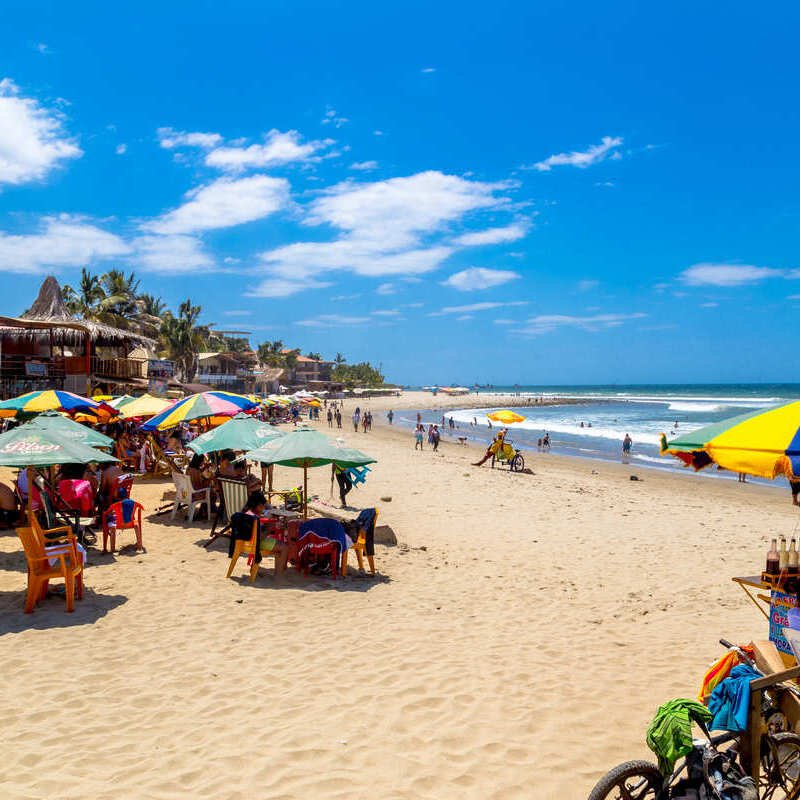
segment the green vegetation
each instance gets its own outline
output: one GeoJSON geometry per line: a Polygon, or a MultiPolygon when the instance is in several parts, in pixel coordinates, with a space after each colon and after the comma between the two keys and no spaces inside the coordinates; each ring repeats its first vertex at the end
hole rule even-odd
{"type": "Polygon", "coordinates": [[[347,388],[363,387],[368,388],[373,388],[383,386],[384,382],[384,377],[379,368],[375,368],[368,362],[363,362],[351,365],[337,361],[332,371],[332,381],[341,382],[347,388]]]}

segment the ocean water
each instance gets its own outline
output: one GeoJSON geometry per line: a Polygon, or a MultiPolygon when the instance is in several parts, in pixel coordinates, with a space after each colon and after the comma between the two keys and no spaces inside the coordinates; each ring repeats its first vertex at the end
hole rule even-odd
{"type": "MultiPolygon", "coordinates": [[[[453,435],[466,436],[478,442],[489,443],[497,427],[489,429],[486,414],[499,408],[496,396],[500,394],[517,393],[517,412],[526,417],[525,422],[509,426],[509,436],[516,445],[535,458],[538,438],[549,432],[553,453],[622,462],[622,440],[627,432],[634,442],[628,464],[659,469],[683,470],[677,459],[662,457],[659,452],[660,435],[665,432],[669,438],[714,422],[762,408],[766,408],[800,398],[800,384],[729,384],[724,385],[596,386],[502,386],[479,390],[478,394],[485,399],[485,406],[479,409],[454,409],[445,415],[453,418],[457,428],[453,435]],[[527,405],[539,397],[563,399],[570,402],[546,406],[527,405]]],[[[417,410],[397,412],[395,424],[412,427],[416,422],[417,410]]],[[[441,422],[441,412],[419,409],[424,423],[441,422]]],[[[703,474],[737,479],[728,473],[706,470],[703,474]]]]}

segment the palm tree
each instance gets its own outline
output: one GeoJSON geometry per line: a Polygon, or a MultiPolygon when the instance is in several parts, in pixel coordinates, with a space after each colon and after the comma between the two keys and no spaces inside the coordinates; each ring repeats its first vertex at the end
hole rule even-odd
{"type": "Polygon", "coordinates": [[[166,305],[160,297],[147,293],[141,293],[138,298],[142,305],[142,309],[145,314],[155,317],[161,317],[166,310],[166,305]]]}
{"type": "Polygon", "coordinates": [[[284,343],[280,340],[274,340],[274,341],[262,343],[258,348],[258,357],[260,362],[272,367],[282,367],[286,365],[286,359],[282,351],[284,347],[284,343]]]}
{"type": "Polygon", "coordinates": [[[337,352],[334,359],[335,364],[340,365],[345,364],[346,362],[346,358],[339,352],[337,352]]]}
{"type": "Polygon", "coordinates": [[[177,376],[184,382],[192,382],[197,370],[197,354],[201,351],[209,348],[218,337],[208,325],[198,325],[197,322],[202,310],[201,306],[192,305],[190,298],[179,305],[178,317],[167,311],[164,315],[161,326],[161,338],[166,356],[175,362],[177,376]]]}
{"type": "Polygon", "coordinates": [[[85,319],[93,319],[98,305],[104,297],[104,291],[99,278],[89,272],[86,268],[82,268],[80,282],[76,290],[68,285],[63,286],[62,292],[65,302],[70,313],[85,319]]]}

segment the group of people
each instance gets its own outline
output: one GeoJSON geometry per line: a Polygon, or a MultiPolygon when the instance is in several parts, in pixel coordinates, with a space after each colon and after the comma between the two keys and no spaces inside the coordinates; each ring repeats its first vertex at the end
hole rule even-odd
{"type": "Polygon", "coordinates": [[[363,415],[359,406],[356,406],[353,413],[352,418],[355,433],[359,432],[359,426],[361,426],[364,433],[366,433],[371,430],[373,420],[371,410],[364,410],[363,415]]]}
{"type": "MultiPolygon", "coordinates": [[[[427,441],[432,450],[437,453],[441,437],[441,433],[437,424],[429,424],[427,431],[427,441]]],[[[425,426],[419,421],[414,429],[415,449],[423,450],[426,437],[426,433],[425,426]]]]}

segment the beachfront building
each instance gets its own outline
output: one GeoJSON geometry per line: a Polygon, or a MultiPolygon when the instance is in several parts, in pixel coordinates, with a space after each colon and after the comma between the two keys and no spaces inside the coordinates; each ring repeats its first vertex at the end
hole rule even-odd
{"type": "Polygon", "coordinates": [[[142,392],[148,388],[147,355],[155,350],[156,343],[149,338],[96,322],[75,318],[67,310],[59,284],[54,277],[46,277],[30,310],[18,317],[0,316],[0,397],[5,398],[40,389],[63,389],[84,395],[96,393],[115,394],[142,392]]]}
{"type": "Polygon", "coordinates": [[[198,353],[198,370],[195,376],[197,382],[213,389],[246,394],[254,393],[261,395],[277,392],[283,375],[283,369],[260,366],[257,355],[254,351],[249,349],[242,351],[204,352],[198,353]]]}
{"type": "Polygon", "coordinates": [[[332,370],[336,362],[300,355],[298,350],[283,350],[281,355],[293,357],[290,362],[293,365],[286,370],[288,384],[293,388],[314,391],[342,391],[343,384],[332,381],[332,370]]]}

